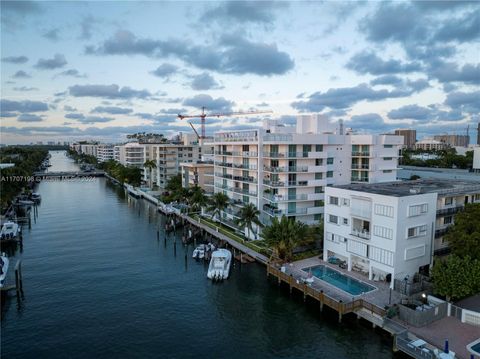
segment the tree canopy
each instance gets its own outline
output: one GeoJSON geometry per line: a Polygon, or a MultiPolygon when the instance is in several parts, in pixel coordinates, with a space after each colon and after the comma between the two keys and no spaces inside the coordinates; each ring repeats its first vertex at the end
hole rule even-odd
{"type": "Polygon", "coordinates": [[[253,231],[253,224],[256,224],[257,226],[261,226],[261,221],[260,223],[259,217],[260,213],[256,206],[252,203],[248,203],[241,208],[238,214],[239,218],[235,222],[241,227],[247,229],[247,238],[250,238],[250,231],[253,231]]]}
{"type": "Polygon", "coordinates": [[[460,257],[470,256],[471,258],[480,260],[480,203],[466,204],[464,211],[460,212],[455,216],[454,225],[450,227],[444,239],[447,240],[452,251],[452,253],[460,257]]]}

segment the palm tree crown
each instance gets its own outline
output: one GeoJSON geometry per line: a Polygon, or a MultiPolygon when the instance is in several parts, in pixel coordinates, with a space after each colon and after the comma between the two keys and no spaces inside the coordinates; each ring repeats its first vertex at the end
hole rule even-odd
{"type": "Polygon", "coordinates": [[[211,212],[212,213],[212,217],[213,219],[216,215],[220,216],[221,211],[225,210],[228,206],[229,201],[229,197],[223,193],[221,192],[216,192],[210,199],[210,204],[207,210],[211,212]]]}
{"type": "Polygon", "coordinates": [[[245,228],[246,226],[247,232],[247,238],[251,237],[250,236],[250,231],[253,231],[253,224],[260,226],[262,225],[259,219],[260,212],[257,208],[253,203],[249,203],[240,209],[238,214],[239,218],[235,221],[240,227],[245,228]]]}

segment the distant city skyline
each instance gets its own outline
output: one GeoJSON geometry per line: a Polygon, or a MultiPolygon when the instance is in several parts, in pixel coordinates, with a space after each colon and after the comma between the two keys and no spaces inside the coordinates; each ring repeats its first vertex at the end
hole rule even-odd
{"type": "MultiPolygon", "coordinates": [[[[322,113],[332,121],[343,119],[346,126],[360,132],[387,133],[403,127],[417,130],[417,139],[438,134],[464,134],[470,124],[470,143],[475,143],[478,135],[480,86],[480,3],[436,1],[410,2],[269,2],[61,2],[1,1],[1,143],[60,142],[87,139],[109,142],[124,141],[126,133],[159,132],[170,136],[179,131],[191,133],[190,125],[176,118],[177,113],[198,113],[201,105],[213,112],[245,111],[253,109],[274,111],[270,116],[291,124],[299,113],[322,113]]],[[[237,130],[261,125],[262,116],[207,119],[207,135],[219,130],[237,130]]]]}

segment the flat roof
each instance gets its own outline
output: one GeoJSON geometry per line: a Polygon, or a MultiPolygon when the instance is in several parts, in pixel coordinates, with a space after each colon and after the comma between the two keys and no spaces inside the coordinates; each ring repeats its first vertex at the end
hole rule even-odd
{"type": "Polygon", "coordinates": [[[473,192],[471,191],[476,191],[480,192],[480,181],[441,179],[420,179],[416,180],[400,181],[376,183],[364,183],[334,186],[336,188],[382,195],[398,197],[409,196],[428,193],[438,193],[442,195],[453,194],[451,195],[473,192]]]}

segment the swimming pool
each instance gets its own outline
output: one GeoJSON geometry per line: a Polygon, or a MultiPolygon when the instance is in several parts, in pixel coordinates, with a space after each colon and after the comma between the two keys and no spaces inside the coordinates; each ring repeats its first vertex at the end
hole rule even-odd
{"type": "Polygon", "coordinates": [[[476,355],[480,355],[480,338],[472,343],[470,343],[467,347],[468,350],[472,353],[476,355]]]}
{"type": "Polygon", "coordinates": [[[351,277],[345,275],[340,272],[330,268],[324,265],[319,265],[317,266],[304,268],[303,270],[307,272],[311,270],[312,274],[316,277],[352,295],[358,295],[372,291],[376,289],[375,287],[351,277]]]}

